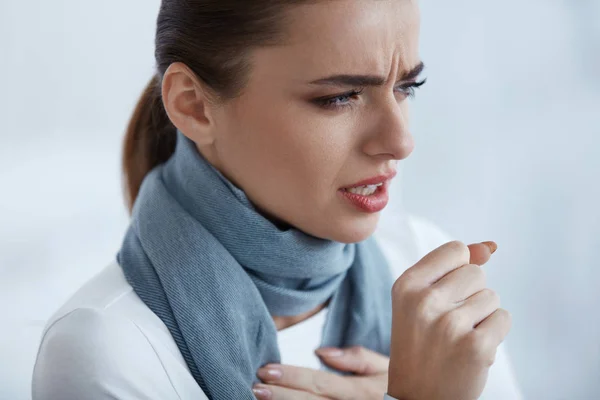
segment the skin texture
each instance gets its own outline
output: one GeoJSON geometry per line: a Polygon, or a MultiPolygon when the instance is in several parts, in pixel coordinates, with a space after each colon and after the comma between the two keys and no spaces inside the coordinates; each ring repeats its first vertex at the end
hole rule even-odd
{"type": "Polygon", "coordinates": [[[400,400],[474,400],[480,397],[499,344],[504,340],[511,326],[511,315],[499,306],[499,297],[485,286],[485,276],[481,268],[490,258],[497,247],[492,241],[467,246],[460,242],[450,242],[434,250],[405,272],[395,283],[392,294],[393,316],[391,354],[390,359],[360,347],[344,349],[318,349],[317,354],[324,363],[340,371],[352,372],[352,376],[341,376],[328,372],[283,365],[267,365],[258,371],[258,376],[265,384],[255,386],[255,393],[258,399],[283,400],[380,400],[386,392],[400,400]]]}
{"type": "MultiPolygon", "coordinates": [[[[247,85],[238,98],[219,103],[185,65],[177,63],[170,66],[163,77],[162,95],[166,110],[173,124],[195,143],[205,158],[246,193],[259,210],[282,228],[292,226],[316,237],[349,243],[362,241],[374,233],[380,214],[360,212],[342,198],[338,190],[368,178],[394,171],[397,163],[411,154],[414,144],[408,125],[408,96],[419,77],[406,78],[406,74],[421,63],[418,52],[419,14],[416,2],[411,0],[333,0],[313,2],[290,8],[286,26],[287,42],[281,45],[255,49],[250,52],[251,70],[247,85]],[[339,74],[379,76],[380,85],[324,85],[311,82],[339,74]],[[327,108],[315,99],[332,98],[327,108]]],[[[360,348],[344,349],[335,357],[323,350],[318,353],[324,362],[341,371],[353,372],[354,376],[340,376],[325,372],[280,365],[269,365],[257,372],[265,384],[254,388],[259,399],[380,399],[386,391],[401,400],[476,399],[483,388],[496,348],[510,329],[510,317],[499,306],[498,296],[486,288],[482,270],[478,267],[489,259],[492,251],[484,244],[466,246],[459,242],[452,242],[430,253],[399,278],[392,293],[393,307],[392,350],[390,359],[360,348]]],[[[280,330],[306,319],[313,313],[287,318],[273,317],[280,330]]]]}
{"type": "Polygon", "coordinates": [[[201,153],[226,176],[245,191],[250,200],[266,215],[314,236],[346,243],[362,241],[374,233],[380,214],[359,212],[338,194],[338,189],[395,170],[397,161],[407,158],[415,147],[409,130],[407,92],[398,88],[407,82],[398,81],[402,74],[418,65],[418,9],[411,1],[360,1],[336,0],[298,6],[290,9],[286,43],[280,46],[259,48],[251,53],[252,69],[248,83],[239,97],[218,105],[210,103],[202,86],[183,65],[174,64],[167,71],[163,80],[163,96],[169,117],[182,132],[196,142],[201,153]],[[379,87],[317,85],[310,82],[339,74],[364,74],[381,76],[386,82],[379,87]],[[335,96],[363,88],[363,94],[341,101],[345,106],[327,109],[316,105],[313,100],[326,96],[335,96]]]}

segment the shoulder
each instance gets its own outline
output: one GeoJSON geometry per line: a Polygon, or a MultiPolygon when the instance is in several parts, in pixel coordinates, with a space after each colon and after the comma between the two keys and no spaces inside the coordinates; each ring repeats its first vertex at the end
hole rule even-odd
{"type": "Polygon", "coordinates": [[[192,397],[182,395],[186,390],[197,392],[192,394],[200,399],[204,398],[200,388],[196,385],[181,359],[181,355],[170,347],[172,340],[166,331],[167,337],[160,336],[166,329],[157,316],[158,323],[147,314],[151,312],[138,298],[119,272],[120,268],[116,264],[107,268],[78,291],[52,318],[45,329],[34,369],[32,388],[33,400],[50,399],[127,399],[150,398],[179,399],[192,397]]]}
{"type": "Polygon", "coordinates": [[[160,394],[157,398],[180,399],[151,344],[140,329],[131,320],[108,314],[101,309],[85,308],[76,308],[58,319],[47,329],[42,341],[34,370],[32,391],[34,399],[77,399],[85,397],[91,399],[132,399],[139,398],[151,393],[160,394]]]}
{"type": "Polygon", "coordinates": [[[73,311],[81,308],[107,310],[116,308],[120,305],[127,302],[127,298],[134,294],[133,290],[126,280],[119,265],[115,261],[107,266],[87,282],[59,309],[55,312],[46,325],[46,330],[50,328],[56,322],[69,314],[73,311]]]}

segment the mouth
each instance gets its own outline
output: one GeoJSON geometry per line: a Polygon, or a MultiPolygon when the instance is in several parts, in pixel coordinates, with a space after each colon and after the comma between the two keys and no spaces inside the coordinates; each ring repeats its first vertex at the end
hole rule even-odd
{"type": "Polygon", "coordinates": [[[396,175],[396,170],[392,172],[367,179],[346,187],[341,188],[339,191],[343,198],[349,202],[353,206],[363,212],[372,213],[378,212],[384,209],[389,201],[388,188],[391,181],[396,175]]]}
{"type": "Polygon", "coordinates": [[[364,185],[353,187],[348,188],[344,188],[343,190],[349,193],[350,193],[363,196],[370,196],[374,194],[378,189],[384,185],[384,183],[377,183],[379,184],[371,185],[364,185]]]}
{"type": "Polygon", "coordinates": [[[363,180],[351,185],[342,188],[341,190],[356,194],[367,196],[372,194],[376,192],[378,188],[388,184],[397,174],[397,171],[393,170],[393,171],[366,179],[363,180]]]}

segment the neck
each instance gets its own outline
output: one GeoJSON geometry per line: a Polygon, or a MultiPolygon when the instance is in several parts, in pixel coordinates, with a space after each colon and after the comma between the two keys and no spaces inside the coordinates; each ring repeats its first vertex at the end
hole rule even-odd
{"type": "Polygon", "coordinates": [[[281,331],[299,323],[308,319],[315,315],[324,309],[328,305],[329,301],[320,305],[316,308],[308,312],[299,315],[287,317],[274,316],[272,317],[274,321],[277,331],[281,331]]]}

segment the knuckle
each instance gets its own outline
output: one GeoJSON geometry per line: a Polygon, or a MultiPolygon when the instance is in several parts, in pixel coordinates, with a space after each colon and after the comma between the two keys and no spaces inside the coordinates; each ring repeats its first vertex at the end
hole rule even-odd
{"type": "Polygon", "coordinates": [[[470,275],[484,283],[485,283],[487,278],[485,272],[481,266],[474,264],[468,264],[464,267],[468,269],[470,275]]]}
{"type": "Polygon", "coordinates": [[[491,367],[494,363],[496,359],[496,349],[495,349],[491,351],[483,358],[482,363],[487,367],[491,367]]]}
{"type": "Polygon", "coordinates": [[[416,309],[419,317],[428,321],[433,321],[439,314],[442,308],[442,295],[439,289],[434,287],[430,287],[423,292],[420,296],[416,309]]]}
{"type": "Polygon", "coordinates": [[[507,328],[506,330],[508,331],[512,325],[512,315],[507,310],[500,308],[499,307],[498,311],[501,315],[501,318],[503,323],[506,327],[507,328]]]}
{"type": "Polygon", "coordinates": [[[365,353],[365,348],[360,346],[351,346],[349,350],[350,354],[354,356],[356,358],[364,358],[366,351],[365,353]]]}
{"type": "Polygon", "coordinates": [[[465,325],[465,318],[462,312],[457,309],[455,309],[448,312],[442,316],[439,320],[439,327],[441,331],[446,337],[454,339],[460,336],[464,329],[465,325]]]}
{"type": "Polygon", "coordinates": [[[454,253],[461,259],[459,260],[467,260],[463,262],[466,264],[469,262],[470,258],[470,251],[466,244],[460,241],[455,240],[457,241],[452,241],[448,243],[447,244],[447,248],[454,253]]]}
{"type": "Polygon", "coordinates": [[[406,271],[395,281],[392,287],[392,296],[395,298],[400,298],[404,296],[410,292],[412,283],[414,279],[412,272],[406,271]]]}
{"type": "Polygon", "coordinates": [[[479,266],[475,264],[468,264],[462,267],[461,267],[466,278],[475,283],[477,288],[481,288],[482,289],[486,287],[487,279],[485,271],[479,266]]]}
{"type": "Polygon", "coordinates": [[[481,297],[482,295],[483,301],[487,304],[492,305],[494,309],[498,309],[500,305],[500,298],[498,294],[494,291],[493,290],[488,288],[484,288],[481,292],[481,297]]]}
{"type": "Polygon", "coordinates": [[[469,336],[468,342],[469,346],[473,353],[478,354],[485,351],[490,345],[490,341],[487,335],[481,333],[477,331],[473,331],[469,336]]]}
{"type": "Polygon", "coordinates": [[[473,331],[467,338],[468,349],[472,359],[479,364],[488,367],[494,363],[496,354],[496,347],[489,336],[476,331],[473,331]]]}
{"type": "Polygon", "coordinates": [[[359,375],[367,375],[373,372],[373,369],[369,360],[369,350],[361,346],[353,346],[348,349],[348,351],[353,358],[354,372],[359,375]]]}
{"type": "Polygon", "coordinates": [[[491,300],[495,298],[499,298],[499,297],[495,291],[491,289],[486,287],[480,291],[480,296],[487,300],[491,300]]]}
{"type": "Polygon", "coordinates": [[[322,395],[326,394],[328,390],[331,386],[331,382],[328,375],[324,374],[312,374],[311,384],[313,392],[318,395],[322,395]]]}
{"type": "Polygon", "coordinates": [[[358,374],[359,376],[366,375],[370,375],[374,373],[375,373],[374,367],[373,369],[370,364],[365,362],[361,362],[356,366],[355,370],[355,374],[358,374]]]}
{"type": "Polygon", "coordinates": [[[394,299],[402,297],[403,295],[406,291],[406,280],[403,275],[397,279],[394,283],[392,287],[392,296],[394,299]]]}
{"type": "Polygon", "coordinates": [[[443,301],[443,295],[442,291],[439,287],[435,286],[431,286],[424,290],[422,302],[427,306],[433,308],[439,308],[443,301]]]}
{"type": "Polygon", "coordinates": [[[479,266],[475,264],[467,264],[462,267],[468,270],[470,274],[476,275],[480,275],[483,271],[483,269],[479,266]]]}

